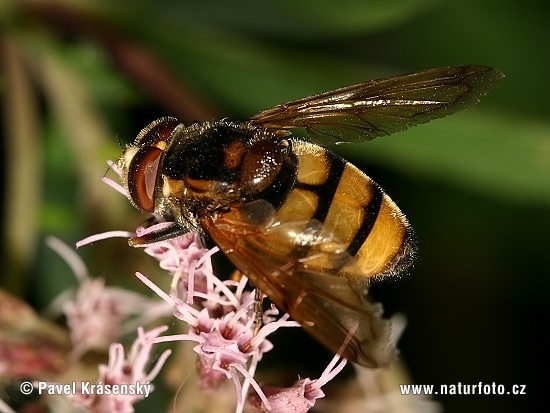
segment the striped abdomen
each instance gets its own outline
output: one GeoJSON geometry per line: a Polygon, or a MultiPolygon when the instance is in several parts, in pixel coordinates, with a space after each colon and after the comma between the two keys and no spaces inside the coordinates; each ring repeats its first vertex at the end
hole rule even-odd
{"type": "Polygon", "coordinates": [[[302,262],[306,262],[311,266],[318,266],[361,277],[381,276],[399,273],[411,264],[414,252],[412,231],[406,218],[395,204],[374,181],[350,163],[322,147],[302,141],[293,141],[293,151],[298,161],[296,181],[285,200],[275,214],[278,222],[304,222],[302,232],[307,233],[308,228],[322,223],[324,233],[334,235],[334,240],[347,251],[344,261],[336,261],[323,257],[316,258],[317,250],[294,248],[289,254],[299,254],[302,262]]]}

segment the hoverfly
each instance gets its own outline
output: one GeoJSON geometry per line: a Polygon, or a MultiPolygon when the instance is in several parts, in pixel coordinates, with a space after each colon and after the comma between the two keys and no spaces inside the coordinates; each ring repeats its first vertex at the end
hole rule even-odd
{"type": "Polygon", "coordinates": [[[119,162],[123,182],[135,207],[145,213],[155,213],[175,222],[172,226],[131,239],[130,245],[142,245],[169,239],[194,230],[212,239],[235,266],[281,309],[288,312],[315,338],[335,353],[353,328],[356,328],[341,356],[365,366],[381,366],[391,359],[388,322],[381,319],[378,308],[368,302],[365,295],[370,281],[401,273],[411,266],[415,253],[412,230],[405,216],[379,185],[350,163],[321,145],[343,142],[362,142],[451,114],[477,102],[503,75],[496,70],[476,64],[433,69],[361,83],[283,104],[261,112],[244,122],[227,121],[197,122],[186,126],[174,118],[166,117],[154,121],[141,131],[133,144],[126,149],[119,162]],[[305,128],[310,142],[295,136],[288,129],[305,128]]]}

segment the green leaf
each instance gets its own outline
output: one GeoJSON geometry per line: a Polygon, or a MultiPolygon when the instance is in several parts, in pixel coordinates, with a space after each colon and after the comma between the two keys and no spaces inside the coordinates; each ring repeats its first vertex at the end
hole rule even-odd
{"type": "Polygon", "coordinates": [[[101,6],[89,4],[85,7],[99,7],[103,13],[113,13],[126,20],[131,19],[143,22],[145,15],[148,21],[162,21],[163,25],[154,25],[158,28],[173,30],[188,24],[199,24],[218,28],[236,30],[243,32],[251,32],[283,38],[295,38],[300,41],[325,39],[335,36],[347,36],[378,31],[393,26],[411,18],[440,3],[440,0],[346,0],[335,2],[323,2],[315,0],[287,0],[269,1],[247,0],[213,0],[184,2],[177,0],[155,2],[141,0],[132,2],[131,8],[126,1],[101,1],[101,6]]]}

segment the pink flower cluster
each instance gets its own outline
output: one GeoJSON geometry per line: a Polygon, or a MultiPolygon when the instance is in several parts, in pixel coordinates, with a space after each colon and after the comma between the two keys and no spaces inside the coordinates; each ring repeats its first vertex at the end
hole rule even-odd
{"type": "Polygon", "coordinates": [[[162,353],[151,370],[147,373],[146,368],[150,361],[153,340],[161,333],[167,330],[167,326],[161,326],[145,333],[142,327],[138,328],[138,336],[131,348],[127,358],[121,343],[112,343],[109,348],[109,358],[108,365],[99,365],[99,377],[97,385],[105,389],[124,388],[128,390],[119,394],[111,390],[99,392],[88,389],[80,394],[71,397],[75,406],[91,410],[96,413],[134,413],[133,405],[137,402],[148,396],[154,387],[150,382],[157,376],[172,351],[167,350],[162,353]]]}
{"type": "MultiPolygon", "coordinates": [[[[282,327],[298,327],[299,323],[289,320],[289,314],[280,315],[274,306],[258,315],[256,302],[261,295],[255,291],[246,291],[247,277],[243,275],[239,281],[230,280],[222,281],[213,274],[211,256],[220,250],[216,247],[208,250],[203,247],[197,234],[190,234],[144,247],[145,252],[159,261],[160,267],[168,272],[172,278],[169,292],[164,291],[139,271],[136,276],[169,305],[174,316],[188,325],[188,333],[165,336],[150,336],[148,344],[175,341],[191,341],[196,343],[194,350],[197,354],[197,371],[201,390],[215,390],[228,379],[232,380],[237,394],[237,413],[242,412],[246,401],[258,410],[276,412],[306,412],[314,405],[315,400],[324,396],[321,388],[344,368],[346,360],[336,355],[320,378],[315,380],[303,379],[289,388],[262,386],[254,379],[256,368],[264,354],[274,347],[266,337],[282,327]],[[248,392],[251,385],[255,392],[248,392]],[[259,317],[262,323],[256,322],[259,317]]],[[[109,237],[127,237],[135,235],[124,231],[113,231],[89,237],[76,244],[80,246],[109,237]]],[[[138,227],[136,235],[140,236],[170,223],[160,223],[146,229],[138,227]]],[[[103,178],[106,183],[126,196],[126,190],[111,179],[103,178]]],[[[114,171],[119,173],[114,164],[110,164],[114,171]]]]}
{"type": "Polygon", "coordinates": [[[189,333],[156,338],[155,342],[186,340],[196,342],[194,350],[198,355],[197,365],[199,381],[199,386],[203,389],[214,390],[227,379],[232,379],[238,395],[237,412],[242,409],[249,386],[252,385],[265,406],[269,407],[269,402],[253,377],[257,365],[264,353],[274,348],[266,337],[281,327],[298,327],[298,322],[288,321],[288,313],[277,319],[278,311],[273,307],[262,314],[263,324],[259,329],[255,322],[255,291],[244,291],[248,280],[244,275],[239,282],[231,280],[221,281],[212,272],[210,257],[218,248],[207,250],[201,247],[195,233],[161,243],[156,246],[147,247],[146,252],[159,260],[160,264],[173,274],[172,295],[167,294],[141,273],[135,275],[174,308],[173,315],[189,325],[189,333]]]}
{"type": "Polygon", "coordinates": [[[122,334],[134,331],[136,327],[169,312],[167,306],[136,293],[121,288],[106,286],[103,278],[93,278],[89,276],[87,268],[77,254],[61,241],[53,237],[49,237],[46,241],[48,245],[62,257],[72,269],[80,284],[76,291],[68,291],[60,295],[53,303],[51,307],[59,307],[66,317],[73,346],[71,355],[73,359],[77,359],[83,354],[90,350],[101,350],[106,348],[113,342],[119,339],[122,334]]]}
{"type": "MultiPolygon", "coordinates": [[[[222,281],[213,274],[210,257],[219,250],[216,246],[209,250],[202,247],[197,234],[190,233],[180,237],[145,247],[145,252],[158,260],[160,267],[170,272],[172,280],[169,294],[164,291],[139,271],[136,276],[172,308],[173,315],[188,326],[188,333],[150,338],[151,343],[182,341],[191,341],[196,343],[194,350],[198,354],[197,369],[200,389],[214,391],[228,379],[233,381],[237,395],[237,412],[241,412],[247,399],[258,410],[276,412],[306,412],[315,404],[315,400],[324,396],[321,387],[338,374],[345,366],[346,360],[336,356],[318,380],[302,379],[289,388],[262,386],[254,379],[256,368],[264,353],[271,350],[274,346],[266,337],[282,327],[300,327],[299,323],[289,320],[288,313],[280,317],[278,310],[273,306],[261,314],[262,326],[257,326],[256,305],[256,291],[246,291],[247,277],[242,275],[240,281],[228,280],[222,281]],[[248,394],[250,385],[256,392],[248,394]]],[[[157,229],[166,224],[157,224],[147,229],[138,228],[137,235],[157,229]]],[[[105,238],[108,234],[100,234],[87,239],[85,243],[105,238]]]]}

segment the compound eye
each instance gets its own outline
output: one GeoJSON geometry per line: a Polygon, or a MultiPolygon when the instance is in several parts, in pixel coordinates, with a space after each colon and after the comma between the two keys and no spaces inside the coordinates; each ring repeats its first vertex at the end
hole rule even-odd
{"type": "Polygon", "coordinates": [[[147,146],[141,148],[134,156],[130,164],[128,176],[128,188],[130,196],[136,206],[143,211],[149,213],[154,212],[155,202],[154,196],[157,179],[159,172],[159,165],[163,152],[161,149],[155,147],[147,146]]]}
{"type": "Polygon", "coordinates": [[[170,117],[164,117],[151,122],[149,125],[142,129],[136,138],[134,144],[137,146],[159,146],[160,143],[168,141],[173,131],[180,123],[176,118],[170,117]]]}

